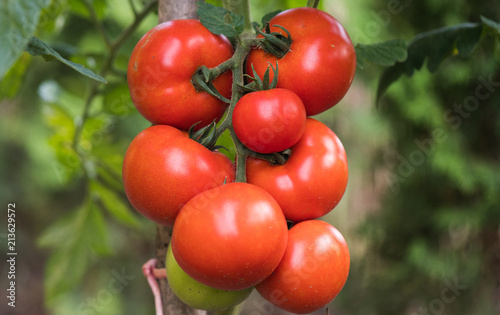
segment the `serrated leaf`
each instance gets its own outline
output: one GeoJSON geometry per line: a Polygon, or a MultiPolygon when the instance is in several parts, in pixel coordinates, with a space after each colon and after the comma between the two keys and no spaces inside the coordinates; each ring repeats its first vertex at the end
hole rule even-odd
{"type": "Polygon", "coordinates": [[[380,43],[371,44],[367,45],[358,43],[355,48],[356,52],[357,64],[358,67],[363,68],[366,62],[371,62],[386,67],[394,65],[396,62],[400,62],[404,61],[407,57],[407,43],[403,40],[399,39],[395,39],[380,43]]]}
{"type": "Polygon", "coordinates": [[[64,58],[56,51],[51,47],[39,39],[33,36],[28,43],[25,50],[29,53],[34,56],[40,55],[47,61],[55,59],[72,68],[78,72],[90,78],[103,83],[108,83],[102,76],[96,74],[90,69],[86,68],[82,65],[72,62],[64,58]]]}
{"type": "Polygon", "coordinates": [[[126,225],[132,227],[138,227],[140,224],[137,218],[133,215],[131,210],[117,194],[98,182],[94,180],[91,184],[92,193],[96,194],[101,201],[106,210],[115,218],[126,225]]]}
{"type": "Polygon", "coordinates": [[[19,58],[36,29],[39,19],[41,10],[50,4],[50,0],[4,0],[0,2],[0,79],[3,79],[4,75],[19,58]]]}
{"type": "Polygon", "coordinates": [[[215,6],[211,4],[203,2],[198,2],[197,14],[202,24],[214,34],[219,35],[224,35],[227,37],[235,37],[242,33],[244,29],[244,16],[233,13],[224,8],[215,6]]]}
{"type": "MultiPolygon", "coordinates": [[[[407,50],[408,54],[407,59],[403,62],[399,62],[385,70],[380,79],[377,91],[377,102],[390,85],[398,79],[403,73],[408,76],[412,76],[415,70],[420,70],[426,60],[427,62],[427,69],[431,72],[436,71],[443,60],[451,56],[458,55],[464,57],[469,55],[473,52],[480,40],[483,31],[486,24],[482,23],[465,23],[453,26],[444,27],[419,34],[408,44],[407,50]]],[[[490,20],[488,27],[492,24],[490,20]]]]}

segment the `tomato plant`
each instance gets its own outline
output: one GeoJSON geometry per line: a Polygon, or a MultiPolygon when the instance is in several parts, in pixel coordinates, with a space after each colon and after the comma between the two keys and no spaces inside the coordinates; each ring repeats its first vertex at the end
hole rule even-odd
{"type": "Polygon", "coordinates": [[[262,153],[269,153],[282,151],[288,149],[300,139],[305,128],[306,114],[302,100],[294,92],[284,89],[277,88],[268,90],[253,92],[244,95],[237,103],[233,113],[233,128],[238,138],[251,150],[262,153]]]}
{"type": "Polygon", "coordinates": [[[288,36],[281,27],[285,28],[290,34],[291,44],[283,56],[276,56],[265,51],[261,46],[251,51],[248,57],[246,65],[246,73],[252,74],[252,65],[260,76],[264,74],[269,64],[279,64],[279,74],[278,87],[288,89],[296,93],[303,100],[308,116],[319,114],[334,106],[343,98],[350,86],[354,77],[356,68],[356,56],[353,44],[344,28],[337,20],[327,13],[317,9],[304,7],[287,10],[277,15],[269,21],[270,31],[279,33],[283,36],[288,36]]]}
{"type": "Polygon", "coordinates": [[[250,295],[253,290],[253,287],[242,290],[234,291],[216,289],[205,285],[195,280],[182,270],[175,259],[172,252],[172,248],[170,245],[167,250],[166,263],[166,270],[169,284],[175,294],[185,303],[191,307],[198,309],[211,311],[227,309],[242,302],[250,295]]]}
{"type": "MultiPolygon", "coordinates": [[[[135,47],[129,60],[127,76],[132,101],[142,115],[154,124],[164,124],[173,126],[180,129],[187,130],[196,122],[203,126],[221,118],[226,108],[226,104],[222,101],[204,91],[197,91],[192,82],[192,77],[200,66],[215,67],[232,56],[233,49],[226,37],[211,34],[198,20],[176,20],[160,24],[145,34],[135,47]]],[[[226,97],[231,97],[231,72],[225,72],[219,76],[212,82],[219,93],[226,97]]]]}
{"type": "Polygon", "coordinates": [[[268,26],[260,36],[245,34],[244,19],[233,13],[206,3],[199,3],[200,22],[189,20],[168,22],[155,27],[140,40],[133,52],[129,64],[129,86],[133,101],[143,116],[156,124],[140,133],[131,143],[124,160],[123,175],[125,190],[130,201],[137,210],[155,222],[173,227],[166,268],[172,290],[182,301],[194,308],[211,310],[229,308],[229,312],[238,312],[233,306],[247,297],[253,286],[260,287],[261,294],[268,299],[266,288],[280,287],[288,302],[277,306],[299,312],[316,309],[331,301],[342,287],[348,272],[348,251],[341,235],[331,226],[308,220],[317,218],[329,212],[338,204],[346,189],[348,172],[346,155],[342,144],[334,132],[322,123],[306,117],[327,110],[341,99],[351,84],[356,60],[352,45],[344,29],[334,18],[316,9],[297,9],[286,11],[271,20],[288,38],[268,26]],[[217,139],[227,130],[234,146],[236,170],[230,160],[217,151],[217,139]],[[270,48],[276,41],[288,43],[286,54],[273,56],[258,47],[270,48]],[[290,288],[288,279],[281,280],[281,273],[302,279],[304,287],[290,288]],[[319,263],[315,273],[305,269],[310,262],[319,263]],[[288,231],[287,219],[294,222],[306,221],[288,231]],[[254,76],[245,82],[245,63],[254,76]],[[224,120],[218,124],[213,122],[224,115],[224,120]],[[277,60],[277,67],[268,67],[277,60]]]}
{"type": "Polygon", "coordinates": [[[315,220],[309,220],[298,223],[289,230],[287,247],[282,260],[271,276],[255,287],[263,297],[277,306],[290,312],[302,314],[311,313],[325,306],[333,300],[342,289],[347,279],[350,267],[350,257],[348,248],[344,238],[338,230],[326,222],[315,220]]]}
{"type": "Polygon", "coordinates": [[[348,178],[348,168],[346,155],[343,145],[335,133],[322,123],[309,117],[302,137],[291,149],[291,155],[283,165],[273,165],[264,160],[250,157],[247,162],[247,178],[248,182],[263,188],[271,194],[279,203],[287,219],[296,222],[320,217],[331,211],[341,199],[346,189],[348,178]]]}
{"type": "Polygon", "coordinates": [[[143,130],[130,144],[125,156],[123,164],[123,180],[125,191],[130,202],[136,210],[148,218],[158,223],[166,225],[172,225],[178,213],[184,204],[200,192],[234,180],[234,167],[231,161],[223,154],[211,151],[200,144],[188,138],[186,134],[170,126],[162,125],[156,125],[143,130]]]}
{"type": "Polygon", "coordinates": [[[173,253],[178,263],[184,271],[196,280],[206,285],[223,290],[239,290],[252,287],[266,278],[272,273],[282,258],[287,242],[287,223],[279,206],[272,196],[261,188],[247,183],[230,183],[201,193],[194,197],[183,207],[178,216],[174,226],[171,240],[173,253]]]}

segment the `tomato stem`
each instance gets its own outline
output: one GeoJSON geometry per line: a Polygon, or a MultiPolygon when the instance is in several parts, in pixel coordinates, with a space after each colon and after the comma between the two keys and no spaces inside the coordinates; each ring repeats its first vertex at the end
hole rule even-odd
{"type": "Polygon", "coordinates": [[[318,8],[320,0],[308,0],[307,3],[307,7],[318,8]]]}
{"type": "Polygon", "coordinates": [[[204,69],[205,75],[211,79],[216,77],[225,71],[232,70],[233,82],[231,99],[224,119],[215,130],[214,140],[216,139],[226,130],[230,131],[231,138],[235,147],[236,155],[236,175],[235,182],[246,182],[246,161],[249,156],[266,160],[272,164],[283,164],[287,161],[280,153],[272,154],[263,154],[255,152],[249,149],[237,138],[232,125],[232,118],[235,106],[244,93],[244,62],[251,49],[258,44],[260,40],[255,38],[253,34],[245,33],[237,38],[237,42],[235,51],[232,57],[218,66],[210,69],[204,69]]]}
{"type": "Polygon", "coordinates": [[[252,21],[250,11],[250,1],[248,0],[223,0],[223,7],[228,10],[236,14],[241,14],[244,16],[245,22],[245,31],[250,32],[252,31],[252,21]]]}

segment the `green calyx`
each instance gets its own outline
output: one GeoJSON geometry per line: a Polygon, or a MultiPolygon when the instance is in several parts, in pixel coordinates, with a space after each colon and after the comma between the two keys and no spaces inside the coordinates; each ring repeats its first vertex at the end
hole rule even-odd
{"type": "Polygon", "coordinates": [[[201,92],[204,91],[215,97],[220,100],[226,103],[230,103],[230,100],[226,98],[219,93],[215,87],[212,82],[220,73],[211,69],[210,69],[203,65],[203,66],[199,67],[193,75],[191,81],[197,92],[201,92]]]}
{"type": "Polygon", "coordinates": [[[244,91],[251,92],[268,90],[273,89],[277,87],[279,70],[278,69],[278,63],[276,63],[276,68],[269,64],[266,70],[262,79],[259,76],[254,68],[253,64],[251,65],[253,73],[253,76],[247,75],[243,75],[251,80],[251,82],[244,86],[240,86],[244,91]],[[271,68],[274,74],[272,81],[270,78],[270,72],[271,68]]]}
{"type": "Polygon", "coordinates": [[[224,146],[216,145],[218,138],[216,124],[215,120],[213,122],[197,131],[195,129],[199,122],[191,126],[188,132],[189,134],[189,138],[199,143],[207,148],[212,151],[222,148],[228,150],[224,146]]]}
{"type": "Polygon", "coordinates": [[[258,45],[268,53],[272,54],[277,57],[280,58],[284,57],[289,51],[292,43],[292,39],[291,35],[288,30],[283,27],[279,25],[273,25],[273,27],[277,27],[284,31],[286,35],[279,32],[271,32],[269,23],[265,23],[264,32],[257,28],[256,29],[257,33],[258,33],[264,37],[258,45]]]}

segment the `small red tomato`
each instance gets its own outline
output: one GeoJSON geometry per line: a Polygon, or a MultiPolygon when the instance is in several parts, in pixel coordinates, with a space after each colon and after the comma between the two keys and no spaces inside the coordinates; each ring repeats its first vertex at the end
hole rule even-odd
{"type": "Polygon", "coordinates": [[[347,279],[350,267],[350,257],[348,247],[343,237],[339,231],[328,223],[317,220],[309,220],[297,224],[289,230],[287,247],[282,260],[271,276],[256,286],[257,291],[266,299],[278,307],[287,311],[300,314],[310,313],[320,309],[327,305],[336,297],[343,287],[347,279]]]}
{"type": "MultiPolygon", "coordinates": [[[[344,96],[352,83],[356,69],[356,56],[354,47],[345,29],[337,20],[327,13],[317,9],[301,7],[284,11],[270,20],[270,30],[286,36],[286,32],[274,25],[279,25],[290,31],[292,42],[289,52],[281,58],[265,52],[262,48],[253,49],[248,56],[246,63],[246,73],[252,75],[252,64],[258,75],[262,77],[270,64],[275,65],[277,61],[279,66],[278,88],[285,88],[293,91],[302,99],[308,116],[316,115],[336,105],[344,96]]],[[[271,80],[274,74],[270,73],[271,80]]]]}
{"type": "Polygon", "coordinates": [[[131,141],[126,153],[123,164],[123,181],[126,194],[133,207],[143,215],[153,221],[168,226],[172,225],[180,209],[193,197],[201,192],[234,180],[234,165],[226,156],[218,152],[212,152],[200,144],[190,139],[182,132],[170,126],[162,125],[155,125],[144,130],[131,141]]]}
{"type": "Polygon", "coordinates": [[[186,273],[199,282],[211,287],[224,290],[240,290],[252,287],[269,276],[279,263],[284,253],[287,241],[287,223],[279,206],[269,193],[259,187],[245,183],[230,183],[198,194],[183,207],[176,220],[173,230],[171,244],[174,256],[179,265],[186,273]]]}
{"type": "Polygon", "coordinates": [[[348,169],[346,153],[341,142],[334,132],[321,122],[308,117],[302,138],[291,148],[291,155],[284,165],[272,165],[265,161],[260,159],[249,157],[247,161],[247,181],[268,191],[279,203],[287,219],[296,222],[320,217],[328,213],[339,203],[346,189],[348,178],[348,169]]]}
{"type": "MultiPolygon", "coordinates": [[[[188,130],[193,124],[201,122],[197,127],[201,127],[221,118],[226,108],[226,104],[206,92],[197,92],[191,81],[193,75],[200,66],[214,67],[230,58],[233,53],[233,49],[229,41],[223,36],[214,35],[197,20],[184,19],[166,22],[156,26],[144,35],[134,48],[129,61],[127,73],[127,78],[132,101],[142,115],[154,124],[163,124],[170,125],[183,130],[188,130]]],[[[212,82],[216,89],[226,98],[231,97],[232,79],[230,72],[224,72],[212,82]]]]}
{"type": "Polygon", "coordinates": [[[245,146],[254,151],[262,153],[268,153],[279,152],[287,149],[294,145],[301,137],[305,127],[306,115],[305,109],[301,100],[293,91],[277,88],[261,91],[248,93],[241,98],[236,105],[233,114],[233,125],[236,135],[245,146]]]}

